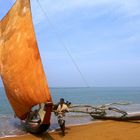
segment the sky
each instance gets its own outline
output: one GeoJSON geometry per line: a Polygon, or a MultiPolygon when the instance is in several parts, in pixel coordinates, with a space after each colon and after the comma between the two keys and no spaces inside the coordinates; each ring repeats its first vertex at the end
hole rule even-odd
{"type": "MultiPolygon", "coordinates": [[[[140,87],[140,7],[140,0],[120,0],[122,1],[114,0],[60,0],[31,0],[31,7],[34,26],[35,31],[39,49],[47,79],[50,87],[83,87],[87,86],[94,87],[140,87]],[[39,5],[38,1],[40,2],[41,8],[39,5]]],[[[0,0],[0,20],[5,15],[13,4],[14,4],[15,0],[0,0]]]]}

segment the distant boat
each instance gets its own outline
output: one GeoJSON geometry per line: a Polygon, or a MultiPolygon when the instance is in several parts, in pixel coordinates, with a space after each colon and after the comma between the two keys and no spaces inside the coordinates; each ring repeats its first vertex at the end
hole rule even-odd
{"type": "MultiPolygon", "coordinates": [[[[38,104],[43,103],[52,102],[51,96],[50,93],[45,75],[42,64],[35,36],[32,20],[30,4],[30,0],[16,0],[15,4],[13,6],[9,11],[5,17],[0,21],[0,72],[6,93],[6,94],[11,105],[17,117],[22,120],[26,119],[26,118],[32,107],[38,104]]],[[[52,111],[48,110],[49,112],[48,111],[49,116],[47,117],[50,117],[52,111]]],[[[48,125],[50,122],[50,118],[48,120],[48,125]]]]}

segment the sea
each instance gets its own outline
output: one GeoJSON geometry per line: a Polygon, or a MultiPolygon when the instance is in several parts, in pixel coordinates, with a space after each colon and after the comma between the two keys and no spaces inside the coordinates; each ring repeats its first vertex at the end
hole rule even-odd
{"type": "MultiPolygon", "coordinates": [[[[51,93],[52,97],[54,103],[58,103],[60,98],[64,98],[66,102],[67,101],[71,102],[71,105],[89,105],[97,107],[105,104],[116,103],[117,108],[119,108],[128,112],[129,113],[133,113],[140,112],[140,87],[95,87],[89,88],[79,87],[75,87],[73,88],[50,88],[51,93]]],[[[27,133],[23,126],[21,125],[21,121],[17,118],[14,117],[14,113],[9,103],[7,98],[3,87],[0,87],[0,137],[11,137],[15,136],[26,135],[27,133]]],[[[96,122],[89,114],[79,113],[71,113],[71,112],[66,114],[66,118],[65,118],[67,127],[68,126],[73,125],[88,124],[86,123],[96,122]]],[[[51,124],[49,131],[54,131],[58,128],[59,128],[57,121],[57,117],[52,113],[51,124]]]]}

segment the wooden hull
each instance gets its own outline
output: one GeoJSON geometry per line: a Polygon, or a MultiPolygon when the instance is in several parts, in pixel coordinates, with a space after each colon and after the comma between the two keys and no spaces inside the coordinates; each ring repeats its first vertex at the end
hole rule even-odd
{"type": "Polygon", "coordinates": [[[102,116],[90,114],[94,119],[106,120],[110,120],[123,121],[136,120],[140,120],[140,114],[129,114],[125,116],[109,116],[105,115],[107,116],[102,116]]]}

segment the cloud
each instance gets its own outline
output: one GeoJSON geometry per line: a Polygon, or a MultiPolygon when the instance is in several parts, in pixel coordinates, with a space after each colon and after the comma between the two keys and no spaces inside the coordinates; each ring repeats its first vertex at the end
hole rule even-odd
{"type": "Polygon", "coordinates": [[[127,14],[125,15],[131,16],[140,15],[140,7],[139,9],[140,5],[140,1],[136,0],[123,0],[122,6],[121,10],[125,12],[127,14]]]}
{"type": "MultiPolygon", "coordinates": [[[[50,16],[58,16],[62,15],[67,12],[72,12],[76,10],[81,10],[85,8],[95,8],[100,6],[109,7],[118,7],[117,10],[118,13],[122,13],[126,16],[129,16],[140,15],[140,1],[138,0],[120,0],[122,1],[114,0],[66,0],[68,1],[64,0],[45,0],[43,1],[39,0],[39,2],[46,13],[50,16]]],[[[41,9],[40,8],[38,3],[37,0],[33,1],[31,1],[32,7],[33,12],[35,16],[34,17],[35,23],[42,22],[44,19],[45,18],[43,14],[41,9]]]]}

